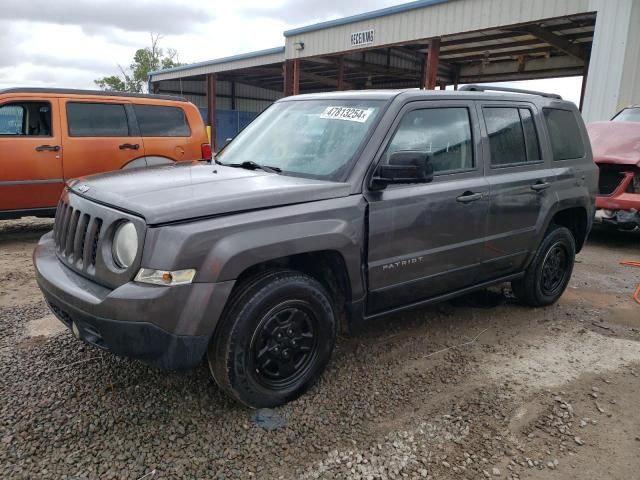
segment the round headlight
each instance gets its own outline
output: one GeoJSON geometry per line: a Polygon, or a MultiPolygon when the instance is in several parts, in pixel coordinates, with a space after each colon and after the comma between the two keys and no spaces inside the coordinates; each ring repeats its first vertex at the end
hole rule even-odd
{"type": "Polygon", "coordinates": [[[138,246],[138,237],[136,229],[133,223],[127,222],[118,226],[115,232],[113,240],[113,257],[117,265],[122,268],[127,268],[131,266],[137,254],[138,246]]]}

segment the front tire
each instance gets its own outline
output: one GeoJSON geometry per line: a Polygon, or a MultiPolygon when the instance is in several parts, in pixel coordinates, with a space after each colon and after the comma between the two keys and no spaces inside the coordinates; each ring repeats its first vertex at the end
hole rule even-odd
{"type": "Polygon", "coordinates": [[[543,240],[533,261],[527,270],[524,277],[512,282],[512,290],[516,297],[524,304],[535,307],[547,306],[556,302],[564,292],[571,277],[575,259],[575,241],[571,231],[564,227],[553,225],[543,240]]]}
{"type": "Polygon", "coordinates": [[[289,270],[280,270],[267,273],[250,281],[240,288],[223,315],[221,327],[210,343],[208,354],[209,367],[217,384],[230,395],[245,405],[253,408],[272,407],[283,404],[300,396],[309,388],[324,369],[330,359],[335,344],[336,324],[333,306],[330,296],[319,282],[305,274],[289,270]]]}

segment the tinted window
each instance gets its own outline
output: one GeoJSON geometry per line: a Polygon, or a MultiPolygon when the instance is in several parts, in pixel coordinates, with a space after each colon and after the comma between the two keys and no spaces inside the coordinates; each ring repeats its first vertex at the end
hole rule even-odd
{"type": "Polygon", "coordinates": [[[527,157],[527,161],[532,162],[541,160],[541,157],[539,143],[537,132],[531,111],[525,108],[520,108],[519,111],[524,133],[527,157]]]}
{"type": "Polygon", "coordinates": [[[491,163],[492,166],[501,166],[526,162],[527,158],[523,127],[520,119],[520,115],[517,108],[508,108],[501,107],[497,108],[484,108],[483,111],[490,143],[491,163]]]}
{"type": "Polygon", "coordinates": [[[580,130],[574,112],[560,109],[545,108],[543,111],[550,137],[553,154],[555,160],[561,160],[581,158],[585,155],[585,150],[580,130]]]}
{"type": "Polygon", "coordinates": [[[51,136],[51,105],[47,102],[18,102],[7,104],[0,107],[0,135],[25,136],[51,136]]]}
{"type": "Polygon", "coordinates": [[[474,167],[471,130],[469,115],[467,108],[430,108],[432,109],[415,110],[408,113],[403,117],[396,131],[383,156],[383,162],[387,162],[392,153],[400,151],[417,151],[430,153],[435,172],[466,170],[474,167]]]}
{"type": "Polygon", "coordinates": [[[99,103],[68,103],[67,107],[68,127],[70,136],[90,137],[121,137],[129,135],[128,123],[124,105],[119,104],[99,103]]]}
{"type": "Polygon", "coordinates": [[[136,116],[142,136],[190,136],[190,130],[185,117],[183,110],[177,107],[154,106],[148,105],[134,105],[136,116]]]}
{"type": "Polygon", "coordinates": [[[613,119],[613,121],[639,122],[640,122],[640,108],[626,108],[616,115],[613,119]]]}

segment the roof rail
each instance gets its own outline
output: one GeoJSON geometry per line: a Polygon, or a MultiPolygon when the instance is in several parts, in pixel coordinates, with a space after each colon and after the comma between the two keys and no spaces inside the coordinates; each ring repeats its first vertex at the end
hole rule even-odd
{"type": "Polygon", "coordinates": [[[0,89],[0,94],[20,94],[25,93],[48,94],[56,94],[65,95],[69,94],[74,95],[100,96],[111,97],[123,97],[144,98],[187,102],[188,100],[182,96],[162,94],[149,94],[125,92],[109,91],[60,88],[32,87],[14,87],[6,89],[0,89]]]}
{"type": "Polygon", "coordinates": [[[490,91],[507,92],[512,93],[527,94],[562,100],[561,96],[557,94],[541,92],[537,91],[502,87],[471,84],[469,85],[464,85],[459,88],[458,91],[477,91],[481,92],[490,91]]]}

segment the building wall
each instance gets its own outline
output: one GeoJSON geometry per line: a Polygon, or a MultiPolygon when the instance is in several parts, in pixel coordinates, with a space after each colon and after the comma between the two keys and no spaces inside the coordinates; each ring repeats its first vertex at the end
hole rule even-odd
{"type": "Polygon", "coordinates": [[[608,120],[618,111],[627,105],[640,102],[640,0],[591,0],[590,8],[597,11],[595,32],[588,73],[583,115],[586,121],[608,120]]]}
{"type": "MultiPolygon", "coordinates": [[[[276,100],[282,97],[282,92],[267,89],[244,84],[236,82],[235,89],[236,102],[235,110],[247,112],[257,113],[261,112],[276,100]]],[[[160,88],[159,93],[169,93],[183,96],[200,108],[207,108],[206,93],[206,82],[199,80],[181,80],[167,80],[160,82],[160,88]]],[[[217,109],[224,110],[232,110],[231,93],[232,93],[231,82],[222,80],[216,82],[216,86],[217,98],[216,96],[217,109]]]]}
{"type": "MultiPolygon", "coordinates": [[[[450,0],[445,2],[414,10],[304,33],[294,34],[286,37],[285,58],[303,57],[335,53],[353,50],[351,43],[351,33],[375,28],[375,42],[365,47],[372,47],[411,41],[498,27],[587,12],[591,11],[591,0],[450,0]],[[304,42],[304,49],[299,51],[294,48],[295,42],[304,42]]],[[[618,0],[607,0],[609,4],[618,0]]]]}

